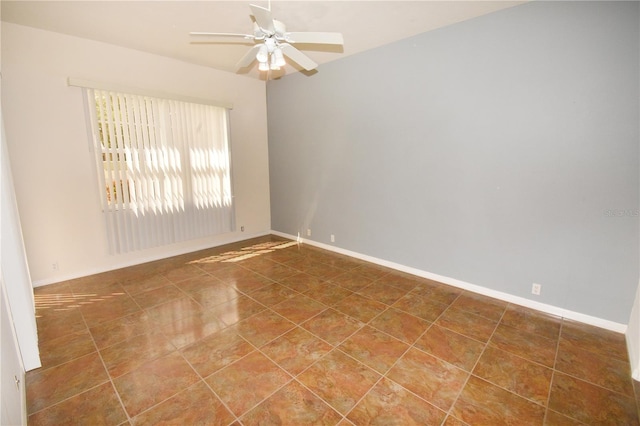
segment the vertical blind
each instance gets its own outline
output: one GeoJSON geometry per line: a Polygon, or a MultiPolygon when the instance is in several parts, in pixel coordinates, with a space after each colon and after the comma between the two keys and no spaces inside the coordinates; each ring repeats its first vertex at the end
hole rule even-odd
{"type": "Polygon", "coordinates": [[[231,178],[228,121],[228,110],[222,107],[97,89],[85,88],[92,133],[100,195],[111,253],[120,253],[148,248],[233,231],[234,217],[231,178]]]}

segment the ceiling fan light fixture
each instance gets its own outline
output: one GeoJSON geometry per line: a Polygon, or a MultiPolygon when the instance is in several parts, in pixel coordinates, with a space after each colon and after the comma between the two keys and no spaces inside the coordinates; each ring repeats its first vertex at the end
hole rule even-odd
{"type": "Polygon", "coordinates": [[[269,69],[269,64],[266,62],[259,62],[259,63],[258,67],[259,71],[268,71],[269,69]]]}
{"type": "Polygon", "coordinates": [[[271,56],[270,67],[270,69],[275,71],[280,70],[281,65],[279,63],[275,54],[274,52],[271,56]]]}
{"type": "Polygon", "coordinates": [[[272,55],[272,65],[274,62],[276,66],[281,67],[285,66],[286,64],[282,50],[278,47],[279,48],[276,48],[272,55]]]}
{"type": "Polygon", "coordinates": [[[267,63],[269,58],[269,54],[268,47],[264,44],[263,44],[258,51],[257,55],[256,53],[256,58],[259,63],[267,63]]]}

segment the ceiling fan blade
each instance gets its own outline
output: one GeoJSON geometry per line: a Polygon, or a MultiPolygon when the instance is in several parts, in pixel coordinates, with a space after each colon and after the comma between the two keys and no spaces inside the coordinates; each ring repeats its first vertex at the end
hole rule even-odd
{"type": "Polygon", "coordinates": [[[234,33],[222,33],[202,32],[190,32],[189,34],[192,36],[204,36],[225,37],[241,37],[247,39],[255,39],[255,36],[253,35],[234,33]]]}
{"type": "Polygon", "coordinates": [[[344,43],[343,35],[341,33],[317,32],[289,32],[284,34],[287,42],[292,43],[328,44],[343,45],[344,43]]]}
{"type": "Polygon", "coordinates": [[[290,58],[294,62],[301,66],[307,71],[315,69],[318,65],[312,60],[302,52],[291,45],[286,43],[284,43],[279,45],[284,55],[290,58]]]}
{"type": "Polygon", "coordinates": [[[269,34],[275,34],[275,29],[274,22],[271,13],[271,11],[262,7],[254,5],[250,5],[251,10],[256,22],[261,29],[269,34]]]}
{"type": "Polygon", "coordinates": [[[262,45],[258,44],[254,46],[240,59],[236,65],[236,70],[239,70],[248,66],[253,63],[256,59],[256,55],[261,46],[262,45]]]}

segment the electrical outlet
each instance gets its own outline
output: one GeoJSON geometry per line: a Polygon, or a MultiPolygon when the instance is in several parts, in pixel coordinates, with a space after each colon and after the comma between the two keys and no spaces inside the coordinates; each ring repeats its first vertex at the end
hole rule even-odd
{"type": "Polygon", "coordinates": [[[59,269],[59,265],[57,261],[53,263],[52,264],[52,270],[54,271],[58,271],[59,269]]]}
{"type": "Polygon", "coordinates": [[[240,228],[241,232],[244,232],[245,228],[246,227],[242,226],[240,228]]]}
{"type": "Polygon", "coordinates": [[[311,230],[312,229],[308,228],[306,234],[307,236],[311,236],[311,230]]]}
{"type": "Polygon", "coordinates": [[[540,284],[533,283],[531,293],[535,295],[540,295],[541,293],[541,289],[542,285],[540,284]]]}
{"type": "Polygon", "coordinates": [[[331,242],[335,242],[335,235],[331,234],[330,238],[331,242]]]}

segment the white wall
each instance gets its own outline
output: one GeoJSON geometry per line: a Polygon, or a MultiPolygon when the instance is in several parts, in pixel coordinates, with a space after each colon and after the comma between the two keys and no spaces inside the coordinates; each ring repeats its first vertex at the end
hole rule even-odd
{"type": "Polygon", "coordinates": [[[17,25],[4,23],[2,27],[3,83],[2,100],[7,138],[26,249],[34,285],[44,284],[234,241],[266,233],[270,230],[269,184],[265,83],[261,81],[134,50],[17,25]],[[68,77],[225,102],[235,105],[231,115],[232,153],[237,232],[124,255],[110,256],[102,219],[96,181],[86,128],[81,89],[67,86],[66,81],[68,77]],[[59,271],[52,270],[53,262],[59,265],[59,271]],[[239,232],[241,225],[245,227],[244,233],[239,232]]]}
{"type": "MultiPolygon", "coordinates": [[[[0,278],[7,295],[7,304],[11,311],[6,313],[12,323],[10,327],[14,328],[16,336],[22,363],[26,371],[40,367],[34,299],[26,256],[12,176],[12,171],[8,160],[6,139],[3,116],[0,111],[0,125],[1,129],[0,146],[1,181],[0,202],[0,278]]],[[[17,367],[9,363],[12,358],[7,358],[7,365],[3,357],[2,368],[13,369],[17,367]]]]}
{"type": "Polygon", "coordinates": [[[640,286],[639,284],[636,294],[626,334],[627,345],[632,371],[632,375],[634,379],[640,381],[640,286]]]}

